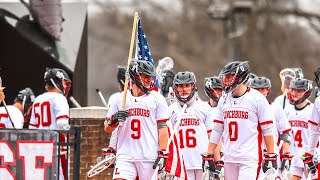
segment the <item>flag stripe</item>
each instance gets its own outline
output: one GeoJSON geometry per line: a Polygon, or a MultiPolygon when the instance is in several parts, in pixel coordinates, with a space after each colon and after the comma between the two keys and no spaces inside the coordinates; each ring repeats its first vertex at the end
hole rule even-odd
{"type": "MultiPolygon", "coordinates": [[[[178,139],[176,135],[174,135],[173,141],[170,143],[169,150],[170,153],[168,158],[166,168],[165,166],[165,171],[180,178],[185,180],[187,179],[186,174],[186,170],[181,151],[179,147],[180,147],[180,145],[178,139]]],[[[170,129],[169,131],[169,136],[170,134],[170,129]]]]}

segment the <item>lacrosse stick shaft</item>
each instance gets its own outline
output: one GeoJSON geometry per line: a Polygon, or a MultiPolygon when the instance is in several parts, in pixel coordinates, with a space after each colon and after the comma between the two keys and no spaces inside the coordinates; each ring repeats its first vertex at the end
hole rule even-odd
{"type": "MultiPolygon", "coordinates": [[[[139,16],[138,17],[138,12],[135,12],[134,17],[132,32],[130,46],[129,52],[127,65],[125,79],[124,90],[123,97],[122,101],[121,110],[125,110],[126,100],[127,92],[128,88],[129,76],[129,68],[132,57],[134,43],[136,34],[137,20],[139,16]]],[[[122,126],[123,122],[119,122],[119,126],[122,126]]]]}
{"type": "Polygon", "coordinates": [[[69,99],[75,106],[77,108],[81,108],[81,105],[77,102],[73,96],[70,96],[69,99]]]}
{"type": "Polygon", "coordinates": [[[280,151],[283,145],[284,141],[282,140],[281,140],[278,147],[279,151],[280,151]]]}
{"type": "MultiPolygon", "coordinates": [[[[151,180],[152,180],[156,179],[160,166],[158,165],[157,165],[152,176],[151,180]]],[[[161,159],[159,163],[159,164],[162,163],[163,159],[161,159]]]]}
{"type": "Polygon", "coordinates": [[[109,107],[108,106],[106,102],[105,99],[102,94],[100,90],[98,89],[96,89],[96,91],[98,94],[102,102],[105,107],[109,107]]]}

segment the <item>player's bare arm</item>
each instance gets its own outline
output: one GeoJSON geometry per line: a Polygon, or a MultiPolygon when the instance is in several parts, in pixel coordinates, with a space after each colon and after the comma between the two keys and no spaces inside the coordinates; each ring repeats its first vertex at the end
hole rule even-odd
{"type": "Polygon", "coordinates": [[[159,149],[166,149],[169,137],[168,136],[168,129],[167,127],[163,127],[158,130],[159,136],[159,149]]]}
{"type": "Polygon", "coordinates": [[[219,161],[221,158],[221,153],[220,155],[222,146],[222,141],[220,140],[213,153],[214,155],[214,159],[215,161],[219,161]]]}
{"type": "Polygon", "coordinates": [[[268,136],[264,136],[265,143],[266,145],[267,153],[273,154],[274,152],[274,140],[272,135],[268,136]]]}

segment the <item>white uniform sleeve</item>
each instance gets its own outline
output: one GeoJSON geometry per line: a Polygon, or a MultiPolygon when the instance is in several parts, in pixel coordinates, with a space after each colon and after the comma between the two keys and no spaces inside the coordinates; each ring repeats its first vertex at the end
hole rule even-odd
{"type": "Polygon", "coordinates": [[[279,106],[281,105],[276,104],[272,104],[272,108],[275,118],[276,125],[273,126],[277,126],[277,129],[280,135],[281,134],[291,131],[291,127],[287,118],[285,114],[285,111],[279,106]]]}
{"type": "Polygon", "coordinates": [[[268,102],[266,98],[261,94],[260,93],[257,97],[257,112],[259,123],[264,137],[265,136],[273,136],[273,118],[271,110],[271,107],[268,102]]]}
{"type": "Polygon", "coordinates": [[[119,109],[118,105],[120,100],[119,99],[122,99],[123,96],[123,93],[121,93],[122,95],[118,97],[120,98],[116,99],[118,98],[110,98],[108,104],[109,110],[108,108],[107,116],[105,117],[109,118],[114,114],[119,111],[119,109]]]}
{"type": "Polygon", "coordinates": [[[310,141],[308,152],[312,153],[313,155],[316,148],[316,146],[319,140],[320,132],[320,125],[319,127],[320,119],[320,97],[318,97],[315,101],[314,106],[312,111],[311,120],[309,120],[309,125],[311,126],[310,131],[311,129],[309,141],[310,141]]]}
{"type": "Polygon", "coordinates": [[[63,119],[67,118],[68,120],[69,116],[69,106],[66,98],[64,97],[66,96],[60,95],[62,96],[57,96],[55,100],[54,106],[53,106],[56,117],[57,122],[59,119],[63,119]]]}
{"type": "Polygon", "coordinates": [[[212,132],[214,117],[214,115],[212,109],[209,105],[204,103],[205,105],[205,109],[204,107],[205,111],[204,110],[205,114],[205,124],[207,132],[210,133],[212,132]]]}
{"type": "Polygon", "coordinates": [[[213,128],[211,133],[210,142],[216,144],[218,144],[223,133],[224,127],[224,123],[222,107],[224,100],[224,98],[220,98],[219,102],[218,103],[217,109],[213,125],[213,128]]]}
{"type": "Polygon", "coordinates": [[[165,99],[162,95],[158,94],[158,96],[156,96],[158,101],[158,105],[156,109],[156,117],[157,123],[161,123],[166,122],[169,118],[169,109],[165,99]]]}

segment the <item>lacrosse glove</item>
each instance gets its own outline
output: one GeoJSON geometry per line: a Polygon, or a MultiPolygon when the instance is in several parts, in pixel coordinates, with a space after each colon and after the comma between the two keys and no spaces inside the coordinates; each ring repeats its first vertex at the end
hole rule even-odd
{"type": "Polygon", "coordinates": [[[110,126],[117,126],[119,122],[124,122],[129,115],[129,112],[126,110],[122,110],[124,111],[119,111],[117,112],[109,118],[107,118],[107,124],[110,126]]]}
{"type": "Polygon", "coordinates": [[[317,170],[317,164],[318,163],[314,162],[313,157],[313,155],[309,153],[306,153],[302,155],[301,159],[302,159],[304,163],[306,168],[311,171],[311,174],[315,174],[317,170]]]}
{"type": "Polygon", "coordinates": [[[277,154],[271,153],[268,153],[264,154],[264,160],[262,168],[263,172],[266,173],[267,171],[268,170],[272,168],[277,169],[277,154]]]}
{"type": "Polygon", "coordinates": [[[291,162],[293,155],[292,155],[288,153],[284,153],[283,155],[282,153],[281,160],[282,158],[280,170],[282,171],[286,170],[288,171],[290,170],[291,162]]]}
{"type": "Polygon", "coordinates": [[[156,169],[157,166],[159,166],[159,170],[157,171],[162,171],[166,165],[166,161],[169,156],[169,152],[167,152],[164,150],[160,151],[158,151],[158,156],[153,165],[153,169],[156,169]]]}
{"type": "Polygon", "coordinates": [[[224,161],[219,160],[221,161],[217,161],[215,162],[215,166],[214,177],[217,179],[219,179],[219,177],[221,173],[222,169],[224,166],[224,161]]]}
{"type": "Polygon", "coordinates": [[[202,156],[202,169],[204,173],[206,169],[208,169],[212,172],[215,172],[214,156],[213,154],[209,154],[205,153],[200,155],[202,156]]]}

